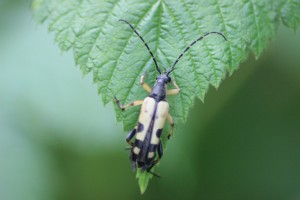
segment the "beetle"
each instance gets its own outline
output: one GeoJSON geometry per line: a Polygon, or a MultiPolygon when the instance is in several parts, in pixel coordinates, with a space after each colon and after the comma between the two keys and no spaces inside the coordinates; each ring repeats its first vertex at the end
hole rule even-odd
{"type": "Polygon", "coordinates": [[[115,100],[119,108],[123,111],[132,106],[142,105],[138,121],[138,125],[126,136],[126,141],[130,146],[130,158],[133,170],[135,171],[137,167],[144,171],[145,171],[157,176],[157,175],[150,171],[160,160],[163,155],[163,149],[161,137],[165,121],[168,120],[171,126],[171,129],[167,136],[167,140],[173,135],[174,127],[174,122],[169,112],[169,106],[166,97],[170,95],[175,95],[179,93],[180,89],[173,79],[169,76],[180,59],[194,44],[210,34],[217,34],[221,36],[227,41],[226,37],[221,32],[209,32],[199,37],[188,46],[184,50],[175,61],[171,68],[165,72],[161,72],[161,71],[152,52],[147,44],[142,37],[128,21],[122,19],[118,20],[129,25],[130,27],[143,43],[150,54],[155,65],[156,71],[160,74],[156,77],[156,81],[152,89],[148,84],[144,82],[145,75],[142,75],[140,79],[140,84],[150,95],[143,100],[136,100],[124,106],[116,96],[115,100]],[[167,90],[167,84],[171,84],[176,88],[167,90]],[[134,142],[132,141],[135,136],[134,142]]]}

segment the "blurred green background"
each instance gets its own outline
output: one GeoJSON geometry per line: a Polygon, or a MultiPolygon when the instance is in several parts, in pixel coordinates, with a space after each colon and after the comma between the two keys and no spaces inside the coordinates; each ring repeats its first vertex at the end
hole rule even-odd
{"type": "Polygon", "coordinates": [[[168,145],[158,171],[162,179],[152,179],[146,193],[141,197],[135,175],[131,170],[128,155],[124,149],[125,143],[121,125],[116,122],[112,103],[104,107],[90,75],[83,77],[79,69],[74,64],[72,52],[62,53],[54,42],[54,35],[48,33],[46,25],[38,25],[33,18],[29,8],[29,4],[22,1],[1,1],[0,7],[0,200],[57,200],[150,199],[255,200],[300,200],[300,34],[281,26],[275,40],[257,62],[252,58],[241,65],[240,69],[230,77],[226,79],[218,90],[211,88],[204,104],[198,100],[191,111],[186,124],[178,125],[175,135],[168,145]]]}

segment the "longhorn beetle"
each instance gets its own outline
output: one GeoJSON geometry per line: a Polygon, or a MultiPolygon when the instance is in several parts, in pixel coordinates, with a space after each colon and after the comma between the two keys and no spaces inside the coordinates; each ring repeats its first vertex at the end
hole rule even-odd
{"type": "Polygon", "coordinates": [[[153,54],[148,45],[141,36],[128,21],[122,19],[118,20],[127,23],[144,44],[151,56],[155,65],[156,69],[159,74],[156,78],[156,82],[151,90],[149,86],[144,80],[145,75],[142,75],[140,79],[140,84],[150,95],[143,100],[137,100],[123,106],[119,99],[115,98],[116,103],[122,111],[132,106],[142,105],[138,121],[138,125],[127,135],[126,142],[131,146],[130,157],[133,170],[136,171],[136,166],[142,170],[158,176],[149,170],[159,162],[163,155],[163,149],[161,140],[161,136],[166,119],[168,119],[171,126],[171,129],[167,136],[168,140],[173,133],[174,127],[174,123],[169,111],[169,105],[166,100],[166,96],[178,94],[180,89],[172,78],[169,76],[180,59],[194,44],[210,34],[217,34],[221,36],[227,41],[226,37],[221,32],[209,32],[199,37],[188,46],[182,52],[168,71],[162,73],[153,54]],[[175,89],[167,90],[167,84],[172,83],[175,89]],[[158,158],[156,158],[156,151],[158,154],[158,158]],[[132,141],[135,135],[134,143],[132,141]]]}

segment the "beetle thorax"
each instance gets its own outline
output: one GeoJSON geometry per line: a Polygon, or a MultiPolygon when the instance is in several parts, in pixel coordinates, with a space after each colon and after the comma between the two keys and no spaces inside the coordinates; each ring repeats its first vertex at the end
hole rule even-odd
{"type": "Polygon", "coordinates": [[[152,91],[149,96],[155,99],[157,102],[162,101],[166,99],[166,84],[162,83],[157,83],[153,86],[152,91]]]}
{"type": "Polygon", "coordinates": [[[171,80],[172,79],[165,74],[161,74],[156,78],[156,82],[152,89],[152,91],[149,96],[155,99],[157,102],[166,100],[166,97],[167,85],[171,80]]]}

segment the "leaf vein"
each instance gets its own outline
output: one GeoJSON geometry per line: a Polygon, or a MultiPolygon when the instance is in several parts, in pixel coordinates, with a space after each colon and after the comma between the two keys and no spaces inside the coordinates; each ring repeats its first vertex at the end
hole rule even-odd
{"type": "MultiPolygon", "coordinates": [[[[114,9],[118,4],[121,0],[117,0],[116,2],[111,5],[113,5],[112,7],[106,15],[103,21],[102,26],[101,26],[96,34],[96,36],[92,42],[91,42],[92,44],[90,48],[88,48],[87,53],[85,53],[78,57],[79,60],[82,56],[88,55],[86,56],[89,58],[91,57],[90,54],[95,47],[96,45],[96,41],[97,41],[99,37],[102,32],[102,27],[104,27],[108,21],[109,17],[112,13],[114,9]]],[[[85,64],[87,64],[86,62],[85,64]]],[[[83,65],[82,63],[81,65],[83,65]]]]}
{"type": "MultiPolygon", "coordinates": [[[[186,42],[185,41],[187,40],[184,40],[183,28],[181,24],[179,22],[175,15],[173,15],[172,11],[171,13],[171,9],[166,5],[168,4],[165,4],[168,12],[171,16],[176,24],[179,30],[180,34],[181,40],[185,42],[185,46],[186,46],[190,45],[186,42]]],[[[189,58],[189,62],[190,61],[193,68],[193,71],[196,72],[194,59],[193,58],[190,53],[189,55],[188,53],[189,58]]],[[[200,77],[199,77],[198,73],[195,73],[197,83],[199,84],[197,85],[201,85],[200,77]]]]}
{"type": "MultiPolygon", "coordinates": [[[[224,25],[225,34],[226,33],[228,33],[228,31],[224,16],[223,15],[223,14],[220,4],[219,0],[216,0],[216,2],[217,8],[221,17],[222,21],[222,22],[224,25]]],[[[230,64],[228,65],[233,66],[233,60],[232,45],[231,47],[230,42],[229,40],[226,42],[229,48],[229,62],[230,64]]]]}
{"type": "MultiPolygon", "coordinates": [[[[207,52],[208,52],[208,55],[212,64],[213,71],[214,75],[214,78],[217,78],[216,65],[213,59],[210,51],[205,41],[203,42],[207,52]]],[[[196,19],[195,18],[192,14],[189,7],[188,6],[184,0],[181,0],[185,7],[188,12],[187,12],[193,20],[194,24],[197,26],[195,27],[200,27],[200,25],[198,24],[196,19]]],[[[209,79],[208,81],[211,83],[209,79]]]]}

